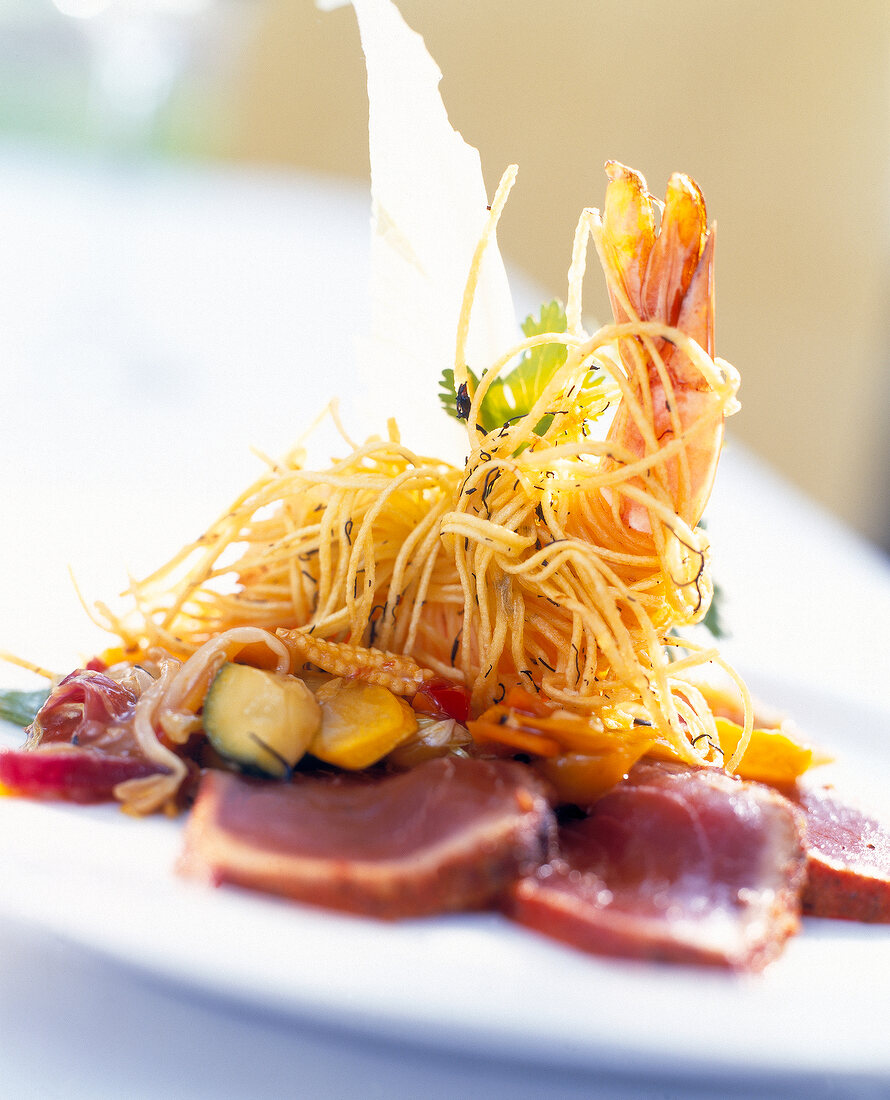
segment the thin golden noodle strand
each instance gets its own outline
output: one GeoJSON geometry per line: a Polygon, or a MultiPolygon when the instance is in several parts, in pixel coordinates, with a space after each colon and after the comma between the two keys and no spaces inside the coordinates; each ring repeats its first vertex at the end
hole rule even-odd
{"type": "MultiPolygon", "coordinates": [[[[706,700],[682,678],[692,666],[720,661],[714,651],[673,636],[703,618],[712,594],[707,537],[681,519],[679,504],[693,489],[689,449],[699,435],[735,409],[735,376],[728,364],[713,359],[684,333],[661,322],[632,320],[585,335],[580,321],[588,235],[602,248],[591,212],[585,211],[575,238],[568,299],[568,331],[522,339],[483,374],[472,398],[466,464],[460,467],[415,453],[402,444],[392,424],[386,438],[372,438],[326,469],[307,470],[302,446],[268,468],[201,537],[149,577],[129,584],[130,615],[99,609],[130,653],[160,645],[184,659],[232,627],[303,629],[325,639],[403,652],[421,665],[469,687],[476,713],[516,685],[544,693],[562,707],[589,717],[592,729],[620,729],[645,720],[680,759],[693,763],[712,761],[719,744],[706,700]],[[524,351],[547,344],[562,344],[567,354],[530,411],[491,433],[476,429],[479,407],[494,379],[524,351]],[[699,421],[685,428],[675,413],[665,440],[655,438],[653,376],[672,405],[676,388],[658,348],[665,343],[699,375],[713,397],[699,421]],[[635,453],[587,419],[576,398],[593,372],[606,379],[603,404],[619,405],[644,442],[635,453]],[[634,530],[621,519],[624,501],[646,513],[651,531],[634,530]],[[672,661],[667,653],[682,645],[685,655],[672,661]]],[[[479,269],[516,173],[502,179],[467,284],[456,347],[455,380],[467,381],[464,349],[479,269]]],[[[743,736],[726,766],[736,768],[752,731],[750,698],[740,679],[731,670],[747,709],[743,736]]]]}

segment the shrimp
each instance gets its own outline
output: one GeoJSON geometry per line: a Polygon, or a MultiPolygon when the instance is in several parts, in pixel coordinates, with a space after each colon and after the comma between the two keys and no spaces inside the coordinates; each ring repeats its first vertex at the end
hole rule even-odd
{"type": "MultiPolygon", "coordinates": [[[[529,412],[495,432],[483,432],[478,414],[492,378],[484,376],[473,396],[468,421],[471,455],[458,509],[444,517],[442,529],[452,535],[464,598],[459,664],[477,707],[500,698],[517,683],[527,683],[564,707],[598,716],[607,726],[614,721],[613,704],[650,724],[681,753],[687,753],[686,731],[712,733],[708,724],[698,726],[697,705],[672,687],[676,668],[665,655],[670,631],[701,620],[712,598],[707,535],[697,527],[712,488],[722,444],[724,417],[736,409],[737,374],[730,365],[714,359],[714,235],[701,192],[689,176],[672,175],[664,205],[650,195],[642,175],[611,161],[604,207],[582,214],[571,267],[566,334],[550,334],[551,342],[565,345],[565,363],[540,393],[529,412]],[[615,322],[587,337],[581,324],[580,289],[585,267],[588,230],[596,245],[611,299],[615,322]],[[604,368],[620,393],[605,439],[591,434],[584,387],[604,368]]],[[[505,354],[493,370],[500,370],[511,358],[505,354]]]]}
{"type": "MultiPolygon", "coordinates": [[[[662,205],[649,194],[643,175],[612,160],[605,165],[609,180],[603,212],[592,211],[591,228],[607,281],[610,300],[616,324],[654,322],[657,329],[620,341],[619,347],[633,399],[624,401],[612,424],[610,439],[638,459],[664,448],[672,439],[678,442],[677,452],[655,468],[674,511],[691,529],[698,523],[710,494],[722,445],[725,415],[735,410],[733,396],[739,380],[730,364],[720,363],[714,376],[714,261],[715,227],[707,224],[706,206],[700,189],[690,177],[676,172],[670,179],[658,229],[655,209],[662,205]],[[707,354],[704,358],[666,334],[656,335],[659,324],[678,330],[707,354]]],[[[651,533],[651,519],[643,503],[625,496],[621,510],[624,521],[635,531],[651,533]]]]}

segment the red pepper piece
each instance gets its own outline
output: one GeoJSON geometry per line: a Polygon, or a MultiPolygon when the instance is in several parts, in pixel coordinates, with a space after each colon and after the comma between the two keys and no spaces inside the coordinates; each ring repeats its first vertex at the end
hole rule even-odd
{"type": "Polygon", "coordinates": [[[412,704],[415,710],[443,718],[450,718],[465,726],[469,716],[469,707],[470,697],[469,692],[464,686],[442,679],[436,679],[425,683],[414,697],[412,704]]]}

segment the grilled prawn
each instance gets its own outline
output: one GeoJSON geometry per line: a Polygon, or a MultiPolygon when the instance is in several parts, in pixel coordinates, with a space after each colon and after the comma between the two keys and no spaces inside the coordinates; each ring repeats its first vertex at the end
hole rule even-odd
{"type": "MultiPolygon", "coordinates": [[[[671,455],[652,468],[675,511],[690,528],[698,523],[710,493],[723,438],[724,415],[734,408],[726,407],[725,392],[738,386],[734,371],[723,363],[714,376],[714,227],[708,227],[705,201],[695,181],[679,172],[670,178],[658,228],[656,222],[657,201],[648,192],[643,175],[614,161],[605,166],[610,180],[602,213],[593,212],[592,229],[606,277],[616,324],[652,322],[656,327],[619,340],[620,354],[627,373],[631,399],[623,402],[613,424],[610,438],[640,460],[673,444],[671,455]],[[697,344],[707,357],[697,355],[691,345],[682,346],[673,335],[658,334],[657,325],[667,325],[697,344]]],[[[623,511],[631,528],[651,532],[651,520],[639,500],[626,495],[623,511]]]]}

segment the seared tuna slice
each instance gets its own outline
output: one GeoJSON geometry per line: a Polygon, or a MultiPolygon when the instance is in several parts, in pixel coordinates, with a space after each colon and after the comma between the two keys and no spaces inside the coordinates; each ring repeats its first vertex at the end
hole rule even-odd
{"type": "Polygon", "coordinates": [[[549,858],[556,825],[541,784],[527,767],[510,762],[444,758],[427,762],[406,773],[370,781],[300,777],[293,783],[257,783],[223,772],[206,774],[188,825],[181,869],[185,874],[219,883],[232,883],[318,905],[389,920],[492,905],[515,879],[549,858]]]}
{"type": "Polygon", "coordinates": [[[803,894],[803,912],[809,915],[877,923],[890,923],[890,827],[856,808],[843,803],[829,787],[803,789],[795,799],[803,811],[806,822],[807,882],[803,894]]]}
{"type": "Polygon", "coordinates": [[[803,829],[800,813],[784,798],[768,788],[734,779],[718,770],[645,763],[634,768],[628,779],[596,803],[590,816],[560,829],[560,857],[519,882],[511,893],[510,913],[520,923],[592,953],[641,959],[715,965],[740,970],[760,969],[776,955],[799,924],[799,897],[804,878],[803,829]]]}

